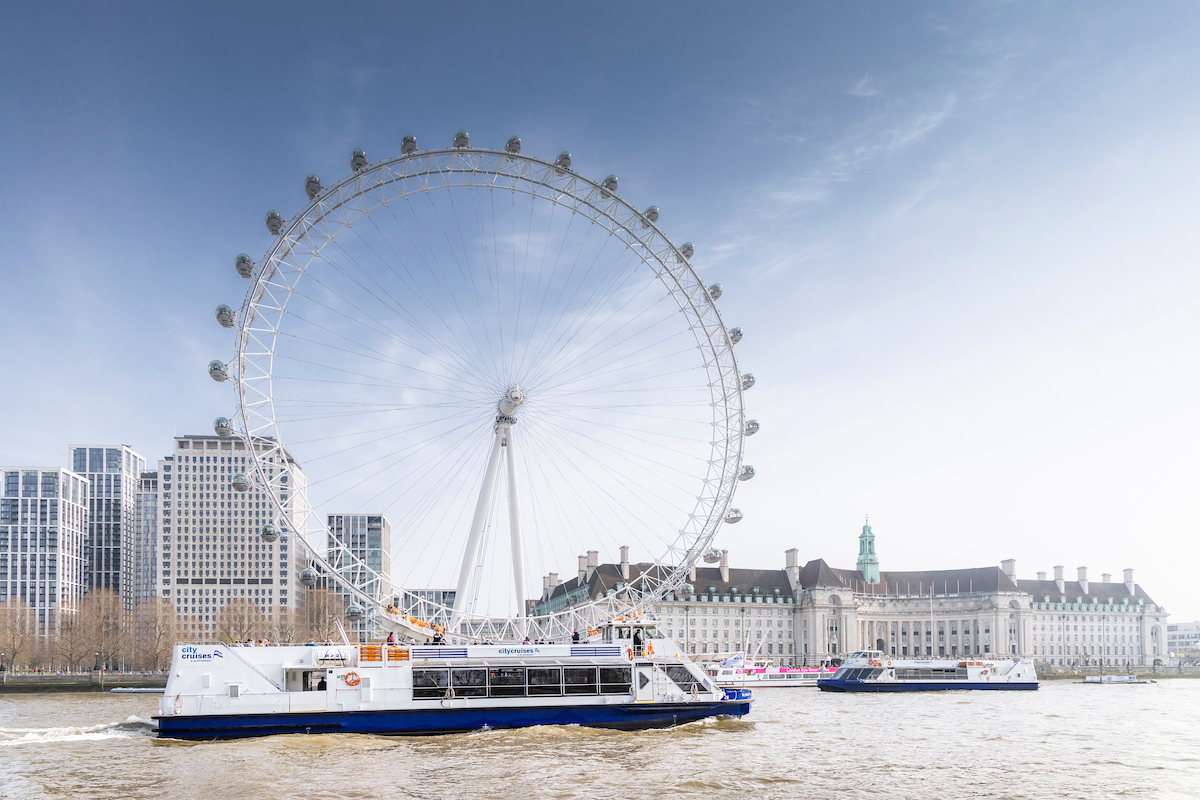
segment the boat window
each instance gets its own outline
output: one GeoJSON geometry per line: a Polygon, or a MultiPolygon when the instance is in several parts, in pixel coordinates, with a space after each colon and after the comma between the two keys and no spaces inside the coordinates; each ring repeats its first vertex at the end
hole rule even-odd
{"type": "Polygon", "coordinates": [[[556,696],[562,694],[562,670],[558,667],[527,667],[528,693],[531,697],[535,695],[546,696],[556,696]]]}
{"type": "Polygon", "coordinates": [[[499,667],[488,670],[489,695],[493,697],[525,696],[525,667],[499,667]]]}
{"type": "Polygon", "coordinates": [[[487,697],[487,669],[452,669],[452,685],[455,695],[459,697],[487,697]]]}
{"type": "Polygon", "coordinates": [[[691,692],[694,686],[698,691],[702,686],[699,680],[685,667],[681,665],[661,665],[661,667],[667,674],[673,682],[686,692],[691,692]]]}
{"type": "Polygon", "coordinates": [[[593,666],[587,667],[563,667],[563,674],[565,694],[569,695],[592,694],[597,694],[597,668],[593,666]]]}
{"type": "Polygon", "coordinates": [[[623,694],[631,692],[632,686],[632,671],[630,667],[599,667],[600,694],[623,694]]]}
{"type": "Polygon", "coordinates": [[[438,699],[444,697],[449,685],[449,671],[445,669],[425,669],[419,670],[413,669],[413,699],[438,699]]]}
{"type": "Polygon", "coordinates": [[[645,630],[645,634],[648,639],[658,639],[665,638],[661,632],[654,626],[648,626],[645,630]]]}

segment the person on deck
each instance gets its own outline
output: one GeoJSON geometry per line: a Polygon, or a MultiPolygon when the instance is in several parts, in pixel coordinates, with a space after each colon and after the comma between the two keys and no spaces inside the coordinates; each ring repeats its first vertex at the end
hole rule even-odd
{"type": "Polygon", "coordinates": [[[572,643],[577,645],[580,641],[580,634],[578,630],[579,629],[575,629],[572,636],[572,643]]]}

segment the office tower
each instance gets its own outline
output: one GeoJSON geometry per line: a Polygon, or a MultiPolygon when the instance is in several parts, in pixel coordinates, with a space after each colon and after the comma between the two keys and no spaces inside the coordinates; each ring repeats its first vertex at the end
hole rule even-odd
{"type": "Polygon", "coordinates": [[[122,597],[126,612],[131,611],[133,603],[134,539],[137,485],[140,474],[145,471],[145,460],[127,445],[70,445],[69,462],[73,471],[89,478],[89,515],[84,577],[85,591],[96,589],[111,589],[122,597]]]}
{"type": "MultiPolygon", "coordinates": [[[[173,604],[189,636],[217,638],[220,613],[237,599],[255,606],[269,624],[279,623],[283,612],[301,609],[305,589],[296,578],[308,561],[304,547],[294,538],[303,521],[293,500],[307,486],[303,469],[284,451],[288,474],[276,455],[268,455],[267,472],[273,488],[254,483],[253,455],[241,439],[202,435],[175,437],[172,455],[159,460],[159,503],[161,510],[157,551],[160,596],[173,604]],[[253,483],[247,492],[236,492],[230,483],[237,473],[249,474],[253,483]],[[264,542],[260,532],[269,522],[283,532],[277,542],[264,542]],[[272,497],[277,497],[285,512],[280,515],[272,497]]],[[[279,446],[265,439],[255,445],[264,456],[279,446]]]]}
{"type": "MultiPolygon", "coordinates": [[[[361,514],[330,514],[327,518],[329,533],[327,545],[328,561],[344,581],[359,588],[369,597],[378,602],[383,602],[385,589],[377,576],[390,577],[391,563],[391,539],[390,524],[383,515],[361,514]],[[350,558],[338,546],[339,542],[349,552],[350,558]],[[360,564],[368,567],[374,574],[360,568],[360,564]]],[[[362,619],[354,622],[354,629],[361,639],[366,635],[369,625],[368,619],[362,619]]]]}
{"type": "Polygon", "coordinates": [[[151,471],[140,473],[137,486],[135,522],[133,546],[134,556],[133,582],[132,587],[135,605],[142,603],[157,595],[157,580],[158,570],[155,554],[159,532],[158,515],[159,510],[158,493],[158,472],[151,471]]]}

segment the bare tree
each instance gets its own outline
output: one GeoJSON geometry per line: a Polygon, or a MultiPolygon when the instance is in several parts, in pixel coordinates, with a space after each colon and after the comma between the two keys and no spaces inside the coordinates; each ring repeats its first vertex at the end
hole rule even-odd
{"type": "Polygon", "coordinates": [[[138,605],[136,611],[137,649],[140,666],[153,670],[160,670],[169,666],[172,657],[174,645],[179,638],[180,627],[173,604],[164,599],[155,597],[138,605]]]}
{"type": "Polygon", "coordinates": [[[7,665],[27,664],[33,655],[34,647],[36,643],[36,635],[33,611],[25,602],[15,598],[9,598],[0,603],[0,651],[6,654],[7,665]]]}
{"type": "Polygon", "coordinates": [[[268,630],[268,620],[257,605],[241,598],[234,598],[226,605],[221,607],[217,615],[216,626],[218,637],[226,643],[230,643],[260,638],[264,636],[268,630]]]}
{"type": "Polygon", "coordinates": [[[100,665],[115,668],[121,665],[123,658],[132,651],[132,639],[130,628],[127,624],[122,600],[116,592],[104,588],[92,591],[82,599],[75,623],[82,625],[85,639],[100,665]]]}
{"type": "Polygon", "coordinates": [[[344,614],[345,600],[341,595],[327,590],[309,590],[306,596],[304,625],[310,638],[320,641],[340,639],[336,623],[344,614]]]}
{"type": "Polygon", "coordinates": [[[64,619],[60,622],[58,635],[54,643],[55,653],[62,666],[69,671],[77,671],[81,669],[85,662],[90,665],[90,658],[95,651],[92,646],[92,637],[86,621],[77,614],[69,619],[64,619]]]}
{"type": "Polygon", "coordinates": [[[274,641],[281,643],[295,643],[300,641],[303,621],[300,615],[292,609],[284,607],[279,607],[276,612],[271,637],[274,641]]]}

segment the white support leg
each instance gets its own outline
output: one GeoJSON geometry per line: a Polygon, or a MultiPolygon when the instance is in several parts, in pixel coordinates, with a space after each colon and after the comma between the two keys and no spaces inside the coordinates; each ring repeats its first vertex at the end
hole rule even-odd
{"type": "Polygon", "coordinates": [[[514,429],[510,425],[507,430],[506,464],[509,501],[509,514],[511,546],[519,625],[519,634],[522,639],[527,635],[525,586],[523,572],[523,546],[520,528],[519,504],[517,490],[517,480],[514,449],[514,429]]]}
{"type": "Polygon", "coordinates": [[[451,634],[456,634],[459,620],[468,605],[467,597],[471,576],[476,566],[480,541],[492,499],[495,486],[502,442],[506,433],[506,426],[497,426],[493,447],[483,481],[465,552],[458,583],[449,628],[451,634]]]}

